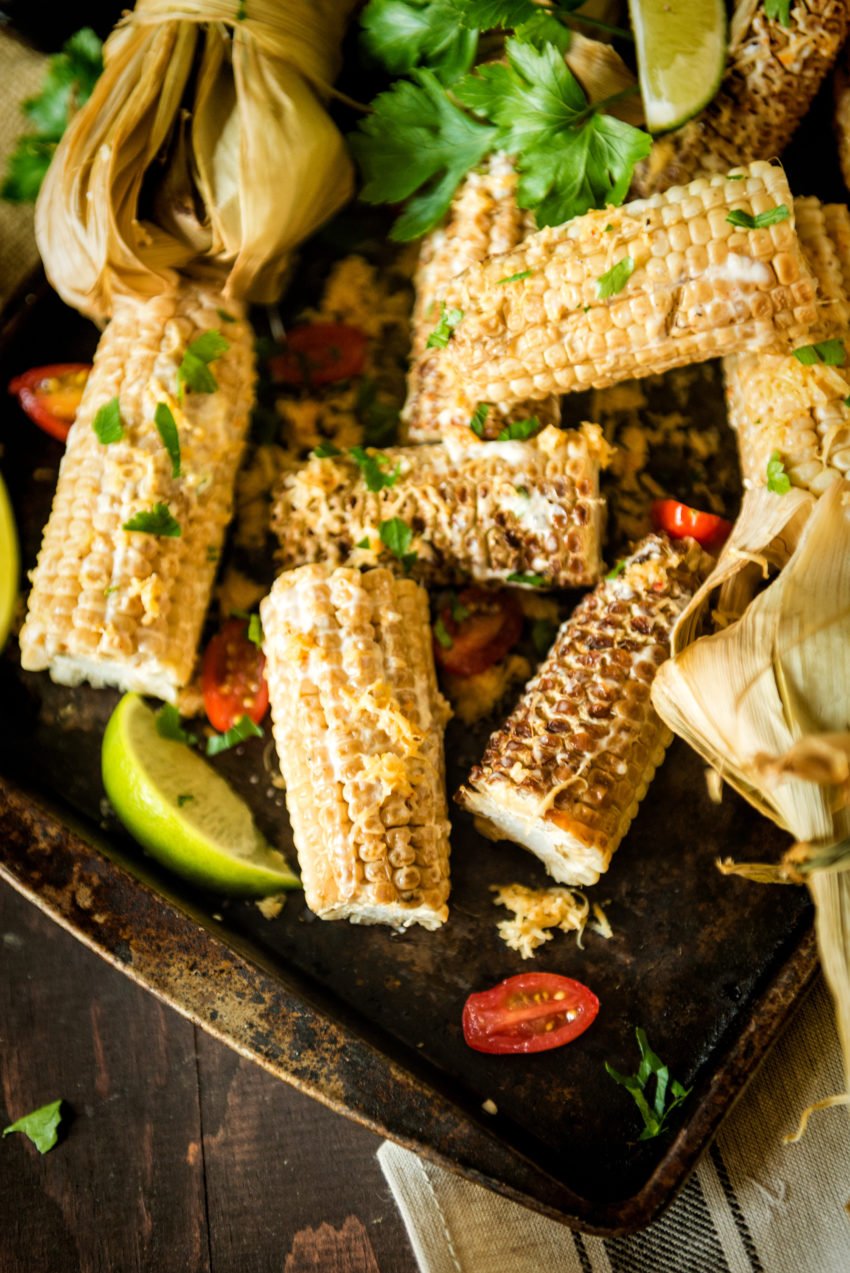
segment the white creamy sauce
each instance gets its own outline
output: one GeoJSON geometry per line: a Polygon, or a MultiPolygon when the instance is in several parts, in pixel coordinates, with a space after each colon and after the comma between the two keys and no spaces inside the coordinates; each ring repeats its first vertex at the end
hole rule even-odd
{"type": "Polygon", "coordinates": [[[707,277],[745,284],[756,285],[760,284],[769,285],[773,282],[773,274],[767,265],[742,254],[730,252],[723,264],[711,267],[706,273],[707,277]]]}
{"type": "Polygon", "coordinates": [[[543,534],[551,529],[555,507],[538,491],[531,491],[527,497],[518,493],[502,500],[503,507],[514,515],[525,529],[536,534],[543,534]]]}

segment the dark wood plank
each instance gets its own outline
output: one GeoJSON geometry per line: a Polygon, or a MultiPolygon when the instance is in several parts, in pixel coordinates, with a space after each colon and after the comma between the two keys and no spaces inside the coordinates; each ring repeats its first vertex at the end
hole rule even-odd
{"type": "Polygon", "coordinates": [[[414,1273],[417,1268],[401,1221],[375,1156],[380,1138],[333,1113],[198,1032],[198,1048],[207,1191],[211,1228],[212,1260],[214,1273],[280,1273],[286,1255],[285,1273],[298,1273],[313,1268],[332,1273],[414,1273]]]}

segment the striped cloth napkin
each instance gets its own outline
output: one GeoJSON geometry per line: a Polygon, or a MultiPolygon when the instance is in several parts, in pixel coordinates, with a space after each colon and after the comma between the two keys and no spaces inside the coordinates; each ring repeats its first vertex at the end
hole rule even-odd
{"type": "Polygon", "coordinates": [[[385,1141],[377,1156],[403,1218],[422,1273],[850,1273],[850,1215],[844,1208],[850,1198],[850,1123],[844,1108],[814,1114],[802,1141],[786,1146],[781,1137],[795,1129],[801,1109],[819,1098],[843,1090],[842,1069],[829,995],[820,982],[737,1106],[677,1200],[656,1223],[635,1236],[610,1239],[582,1235],[431,1164],[407,1150],[385,1141]]]}

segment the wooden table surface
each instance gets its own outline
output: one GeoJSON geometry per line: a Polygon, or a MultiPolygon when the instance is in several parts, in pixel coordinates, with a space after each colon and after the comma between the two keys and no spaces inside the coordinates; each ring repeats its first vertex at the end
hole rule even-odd
{"type": "Polygon", "coordinates": [[[303,1096],[212,1039],[93,954],[4,884],[0,888],[0,1127],[61,1096],[66,1102],[62,1139],[42,1157],[24,1135],[0,1139],[0,1272],[9,1273],[304,1273],[415,1273],[416,1263],[375,1155],[380,1139],[303,1096]]]}

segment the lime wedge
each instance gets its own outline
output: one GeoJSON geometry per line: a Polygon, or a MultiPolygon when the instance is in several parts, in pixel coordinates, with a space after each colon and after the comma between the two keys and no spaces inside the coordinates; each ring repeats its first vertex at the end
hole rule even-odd
{"type": "Polygon", "coordinates": [[[0,475],[0,651],[3,648],[11,627],[16,607],[19,583],[20,562],[16,527],[6,486],[0,475]]]}
{"type": "Polygon", "coordinates": [[[254,823],[250,808],[202,758],[185,745],[162,737],[157,730],[155,715],[136,694],[125,694],[107,724],[102,747],[102,777],[107,794],[125,828],[163,865],[205,889],[236,896],[260,896],[300,887],[300,881],[287,866],[283,856],[266,842],[254,823]]]}
{"type": "Polygon", "coordinates": [[[659,132],[676,128],[698,113],[716,93],[724,72],[727,54],[726,11],[724,0],[628,0],[635,39],[640,85],[649,132],[659,132]]]}

